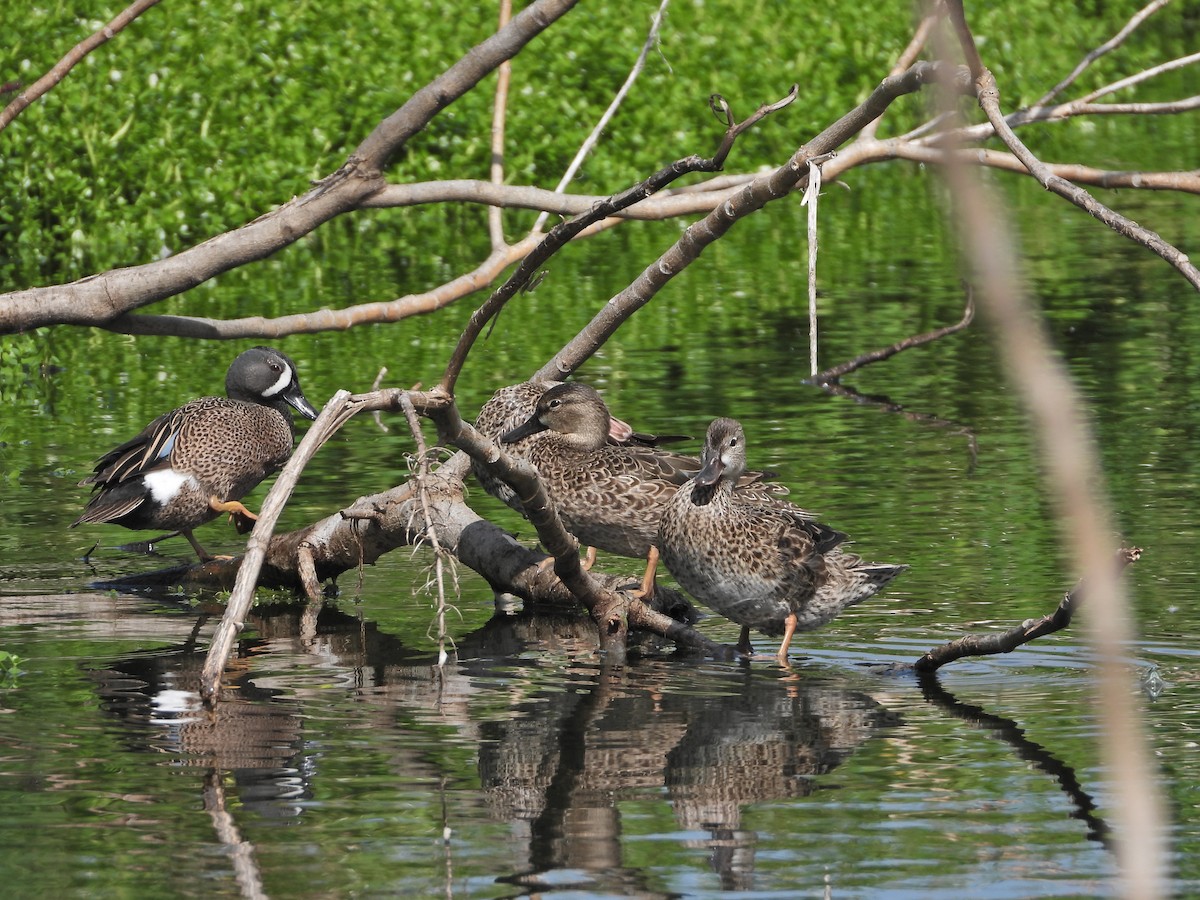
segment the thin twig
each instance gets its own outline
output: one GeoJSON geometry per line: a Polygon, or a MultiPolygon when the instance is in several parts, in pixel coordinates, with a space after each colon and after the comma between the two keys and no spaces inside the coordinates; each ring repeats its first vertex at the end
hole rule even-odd
{"type": "Polygon", "coordinates": [[[1162,74],[1192,65],[1200,61],[1200,52],[1168,61],[1102,87],[1080,98],[1077,102],[1081,104],[1089,104],[1100,98],[1143,82],[1162,74]]]}
{"type": "Polygon", "coordinates": [[[926,344],[965,329],[973,322],[975,308],[972,289],[967,285],[967,298],[962,318],[958,323],[904,339],[888,347],[875,350],[814,375],[809,381],[819,385],[837,384],[843,376],[859,369],[866,365],[887,359],[902,351],[926,344]]]}
{"type": "Polygon", "coordinates": [[[148,9],[157,4],[161,0],[136,0],[111,21],[74,47],[44,75],[23,91],[0,112],[0,132],[30,105],[51,90],[64,79],[74,66],[95,49],[110,40],[148,9]]]}
{"type": "Polygon", "coordinates": [[[998,88],[991,72],[983,68],[977,76],[977,92],[980,104],[997,134],[1007,148],[1017,156],[1030,172],[1043,186],[1075,204],[1116,232],[1150,249],[1178,270],[1195,288],[1200,289],[1200,272],[1184,253],[1157,234],[1109,208],[1083,189],[1053,173],[1030,152],[1008,124],[1000,109],[998,88]]]}
{"type": "MultiPolygon", "coordinates": [[[[660,6],[652,18],[649,32],[641,50],[628,76],[591,132],[580,147],[555,189],[555,194],[562,194],[573,179],[583,162],[598,142],[601,135],[627,95],[640,74],[650,51],[658,42],[658,37],[661,25],[669,0],[661,0],[660,6]]],[[[543,211],[536,220],[530,232],[540,234],[549,215],[549,211],[543,211]]]]}
{"type": "Polygon", "coordinates": [[[1088,53],[1065,78],[1052,88],[1033,105],[1039,107],[1049,104],[1068,87],[1093,63],[1125,42],[1129,35],[1149,17],[1167,4],[1170,0],[1154,0],[1132,17],[1120,31],[1111,39],[1088,53]]]}
{"type": "MultiPolygon", "coordinates": [[[[505,135],[507,104],[512,70],[511,60],[506,60],[498,67],[496,92],[494,97],[491,142],[490,180],[493,184],[502,185],[504,180],[505,135]]],[[[488,228],[492,249],[497,252],[506,246],[503,229],[503,210],[499,207],[494,206],[488,208],[488,228]]],[[[511,19],[512,5],[511,0],[501,0],[497,30],[503,29],[511,19]]]]}

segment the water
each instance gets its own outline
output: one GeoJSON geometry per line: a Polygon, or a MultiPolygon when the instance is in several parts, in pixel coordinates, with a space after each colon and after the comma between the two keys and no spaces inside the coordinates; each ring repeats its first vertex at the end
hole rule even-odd
{"type": "MultiPolygon", "coordinates": [[[[458,657],[438,670],[425,551],[400,550],[340,580],[340,596],[313,621],[279,597],[255,610],[226,675],[231,697],[212,715],[197,707],[196,678],[221,605],[212,598],[113,595],[93,584],[188,559],[187,544],[166,542],[154,559],[118,550],[131,532],[67,528],[86,496],[75,484],[96,456],[181,399],[215,390],[235,347],[60,330],[36,338],[57,367],[4,384],[7,412],[0,426],[0,649],[20,657],[20,674],[0,683],[0,872],[10,896],[573,897],[1099,897],[1115,895],[1112,783],[1100,760],[1089,651],[1076,627],[1002,657],[955,662],[929,683],[893,668],[964,632],[1002,628],[1050,611],[1074,581],[1019,406],[1002,376],[987,325],[848,377],[862,397],[835,396],[804,384],[807,328],[793,254],[777,235],[802,233],[799,213],[739,225],[739,240],[706,257],[642,313],[583,372],[625,418],[652,430],[702,435],[709,417],[731,413],[744,421],[752,464],[778,470],[799,501],[853,536],[858,553],[913,566],[888,592],[795,644],[794,666],[705,662],[647,643],[620,669],[599,660],[591,624],[575,612],[496,614],[488,585],[466,571],[450,627],[458,657]]],[[[1130,249],[1092,238],[1094,224],[1070,217],[1029,226],[1032,283],[1066,363],[1089,401],[1121,538],[1147,549],[1128,577],[1140,639],[1126,650],[1130,690],[1138,693],[1168,809],[1177,892],[1200,892],[1197,733],[1200,669],[1194,552],[1198,485],[1193,436],[1200,430],[1195,304],[1174,278],[1130,249]],[[1124,277],[1099,282],[1079,274],[1083,261],[1103,257],[1124,277]],[[1074,260],[1039,255],[1050,245],[1076,247],[1074,260]]],[[[538,292],[520,298],[468,364],[460,395],[465,410],[535,368],[648,259],[648,245],[617,232],[562,258],[538,292]]],[[[962,300],[936,249],[896,246],[885,259],[830,258],[820,352],[826,365],[959,318],[962,300]]],[[[382,329],[286,340],[315,403],[342,387],[363,391],[386,364],[391,384],[433,383],[467,308],[382,329]]],[[[280,525],[292,529],[400,481],[411,442],[397,419],[384,434],[368,419],[355,420],[313,461],[280,525]]],[[[475,490],[475,508],[528,539],[529,527],[475,490]]],[[[215,552],[238,552],[237,535],[214,523],[200,537],[215,552]]],[[[700,626],[716,640],[736,641],[736,627],[710,616],[700,626]]],[[[633,564],[610,557],[602,567],[632,573],[633,564]]],[[[269,272],[272,289],[284,295],[289,280],[269,272]]],[[[834,230],[825,243],[854,245],[834,230]]]]}

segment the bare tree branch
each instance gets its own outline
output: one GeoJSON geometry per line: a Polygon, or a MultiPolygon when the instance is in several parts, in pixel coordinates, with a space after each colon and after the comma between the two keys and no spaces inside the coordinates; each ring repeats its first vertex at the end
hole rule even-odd
{"type": "Polygon", "coordinates": [[[1150,249],[1176,268],[1195,288],[1200,289],[1200,272],[1190,261],[1186,255],[1151,230],[1143,227],[1099,202],[1091,194],[1053,173],[1028,150],[1005,121],[999,105],[999,90],[990,71],[983,69],[977,77],[978,93],[980,104],[999,137],[1044,187],[1069,200],[1118,233],[1150,249]]]}
{"type": "MultiPolygon", "coordinates": [[[[511,78],[511,60],[505,60],[497,70],[497,84],[493,107],[493,116],[491,142],[490,182],[494,185],[503,185],[504,178],[505,132],[508,96],[511,78]]],[[[499,251],[507,246],[504,238],[502,208],[493,205],[488,211],[488,229],[493,251],[499,251]]],[[[498,29],[502,30],[511,19],[512,7],[511,0],[501,0],[498,24],[498,29]]]]}
{"type": "MultiPolygon", "coordinates": [[[[598,142],[601,135],[629,92],[643,69],[645,61],[651,49],[658,43],[659,33],[669,0],[661,0],[660,6],[652,18],[649,32],[641,50],[629,74],[619,90],[575,155],[556,187],[554,193],[560,196],[572,181],[579,168],[598,142]]],[[[550,212],[544,210],[537,218],[531,230],[536,233],[541,233],[550,212]]]]}
{"type": "MultiPolygon", "coordinates": [[[[945,168],[957,214],[961,222],[966,255],[976,273],[982,305],[992,316],[1000,336],[1000,347],[1009,376],[1022,394],[1038,437],[1047,474],[1046,479],[1080,571],[1088,581],[1090,638],[1097,652],[1096,701],[1103,736],[1102,750],[1114,774],[1116,802],[1123,815],[1116,843],[1125,894],[1133,899],[1165,896],[1167,864],[1163,837],[1161,802],[1144,742],[1140,718],[1130,696],[1121,655],[1132,636],[1127,603],[1111,564],[1115,551],[1107,506],[1098,492],[1102,481],[1096,452],[1082,418],[1080,404],[1070,380],[1053,356],[1036,311],[1021,285],[1012,237],[997,211],[1000,205],[966,169],[951,162],[945,168]]],[[[960,0],[947,0],[960,48],[980,85],[992,124],[997,126],[998,92],[979,56],[960,0]]]]}
{"type": "Polygon", "coordinates": [[[0,296],[0,333],[12,333],[51,324],[102,325],[124,313],[181,292],[223,272],[266,257],[338,215],[359,207],[363,200],[383,186],[382,169],[411,136],[422,130],[432,118],[573,7],[578,0],[535,0],[506,27],[471,50],[444,73],[416,92],[406,103],[377,126],[339,170],[305,194],[241,227],[217,236],[173,256],[134,267],[117,269],[64,285],[27,289],[0,296]]]}
{"type": "MultiPolygon", "coordinates": [[[[958,89],[970,90],[969,82],[963,77],[955,77],[958,70],[938,63],[920,62],[901,75],[887,77],[862,104],[842,117],[798,150],[788,162],[772,172],[756,177],[704,218],[688,227],[676,243],[646,268],[630,286],[609,301],[580,334],[541,368],[533,378],[543,380],[561,380],[585,361],[635,312],[651,300],[671,279],[694,261],[704,249],[725,234],[736,222],[773,201],[786,196],[807,180],[808,161],[833,151],[885,111],[896,98],[916,91],[937,78],[956,80],[958,89]]],[[[756,115],[767,114],[779,105],[760,108],[756,115]]]]}
{"type": "Polygon", "coordinates": [[[1050,103],[1077,80],[1079,76],[1097,60],[1123,44],[1131,33],[1135,30],[1148,18],[1167,4],[1170,0],[1151,0],[1153,1],[1136,13],[1113,38],[1089,52],[1064,79],[1052,88],[1035,103],[1034,107],[1043,107],[1050,103]]]}
{"type": "Polygon", "coordinates": [[[22,91],[0,113],[0,131],[4,130],[12,121],[34,102],[51,90],[64,79],[74,66],[95,49],[110,40],[148,9],[157,4],[160,0],[136,0],[110,22],[78,44],[47,72],[27,89],[22,91]]]}
{"type": "Polygon", "coordinates": [[[929,343],[967,328],[973,320],[975,311],[972,288],[967,286],[967,299],[961,320],[957,323],[919,335],[911,336],[890,346],[872,351],[816,374],[809,380],[816,384],[823,385],[836,384],[845,375],[855,371],[866,365],[885,360],[900,352],[929,343]]]}
{"type": "Polygon", "coordinates": [[[1119,90],[1136,85],[1162,74],[1200,62],[1200,53],[1196,53],[1168,61],[1102,87],[1080,98],[1077,102],[1083,104],[1090,104],[1101,97],[1106,96],[1119,90]]]}
{"type": "Polygon", "coordinates": [[[470,319],[448,363],[440,383],[440,388],[452,397],[456,382],[472,346],[486,325],[518,291],[530,284],[538,268],[565,244],[588,228],[657,192],[683,175],[695,172],[711,172],[721,169],[737,137],[749,127],[770,113],[786,106],[796,96],[794,90],[781,101],[761,107],[748,119],[739,123],[729,121],[720,146],[712,158],[704,158],[694,155],[678,160],[660,170],[638,184],[595,204],[588,212],[555,226],[523,261],[514,274],[477,309],[470,319]]]}
{"type": "MultiPolygon", "coordinates": [[[[1082,581],[1066,593],[1054,612],[1037,619],[1031,619],[1005,631],[980,635],[967,635],[929,650],[913,665],[918,672],[932,672],[946,664],[965,657],[1008,653],[1035,639],[1068,627],[1074,614],[1082,601],[1084,585],[1082,581]]],[[[1141,557],[1142,548],[1121,548],[1116,555],[1116,568],[1118,572],[1141,557]]]]}

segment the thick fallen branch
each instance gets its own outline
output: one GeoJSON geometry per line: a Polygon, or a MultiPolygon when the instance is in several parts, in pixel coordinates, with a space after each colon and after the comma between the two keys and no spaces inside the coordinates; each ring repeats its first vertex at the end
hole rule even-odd
{"type": "MultiPolygon", "coordinates": [[[[1004,632],[979,635],[968,635],[930,650],[915,662],[914,667],[918,672],[933,672],[945,664],[964,657],[990,655],[1010,652],[1037,638],[1066,628],[1082,600],[1084,584],[1080,582],[1075,588],[1065,594],[1055,611],[1038,619],[1030,619],[1004,632]]],[[[1139,548],[1123,548],[1117,552],[1116,565],[1118,572],[1139,559],[1143,551],[1139,548]]]]}
{"type": "MultiPolygon", "coordinates": [[[[319,448],[343,424],[358,413],[377,410],[399,413],[407,396],[419,412],[439,421],[439,429],[511,478],[517,468],[532,469],[522,461],[510,459],[501,449],[463,422],[444,394],[424,394],[390,389],[359,395],[339,392],[326,404],[265,498],[244,557],[239,560],[218,560],[188,569],[185,577],[193,585],[203,578],[224,586],[236,571],[232,592],[209,649],[201,679],[201,694],[209,704],[218,699],[221,674],[237,634],[241,631],[258,583],[312,589],[314,579],[325,580],[373,562],[390,550],[427,539],[425,521],[434,524],[443,546],[486,579],[497,592],[510,593],[536,603],[570,605],[580,599],[598,621],[612,623],[608,639],[623,646],[626,627],[652,632],[686,647],[720,659],[731,655],[733,649],[712,641],[672,615],[692,622],[695,612],[683,596],[660,586],[655,593],[653,608],[620,592],[637,586],[637,578],[588,574],[579,568],[576,541],[564,531],[555,536],[547,524],[538,534],[544,545],[557,551],[555,573],[543,565],[547,556],[519,545],[508,533],[476,515],[463,501],[463,480],[470,468],[466,454],[458,454],[429,474],[424,506],[411,481],[384,493],[360,499],[352,507],[296,532],[272,537],[271,532],[303,468],[319,448]]],[[[529,479],[530,470],[514,477],[529,479]]]]}

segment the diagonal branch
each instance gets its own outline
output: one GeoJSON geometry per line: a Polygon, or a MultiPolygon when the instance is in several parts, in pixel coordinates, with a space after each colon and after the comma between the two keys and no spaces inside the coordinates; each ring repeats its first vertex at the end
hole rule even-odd
{"type": "Polygon", "coordinates": [[[1178,270],[1195,288],[1200,289],[1200,272],[1184,253],[1166,241],[1154,231],[1143,227],[1101,203],[1085,190],[1055,174],[1031,153],[1010,127],[1000,109],[998,88],[991,72],[983,68],[977,77],[979,101],[997,135],[1030,172],[1043,186],[1078,206],[1116,232],[1150,249],[1178,270]]]}
{"type": "Polygon", "coordinates": [[[1088,53],[1067,76],[1032,105],[1039,108],[1050,103],[1077,80],[1079,76],[1097,60],[1122,45],[1131,33],[1135,30],[1148,18],[1167,4],[1170,0],[1154,0],[1135,14],[1117,34],[1106,42],[1088,53]]]}
{"type": "Polygon", "coordinates": [[[571,240],[590,227],[651,196],[684,175],[696,172],[713,172],[721,169],[738,136],[761,118],[789,104],[797,92],[794,85],[791,93],[780,101],[761,107],[746,121],[735,123],[729,119],[721,144],[713,157],[705,158],[695,155],[683,158],[663,168],[638,184],[594,204],[589,211],[554,227],[529,255],[523,260],[513,275],[473,313],[449,361],[439,386],[447,395],[453,395],[455,385],[471,349],[486,325],[516,293],[534,283],[537,269],[571,240]]]}
{"type": "Polygon", "coordinates": [[[34,102],[50,91],[67,76],[71,69],[92,51],[110,40],[148,9],[157,4],[161,0],[136,0],[103,27],[78,44],[46,73],[27,89],[23,91],[0,112],[0,131],[7,127],[12,121],[34,102]]]}
{"type": "Polygon", "coordinates": [[[837,384],[844,375],[849,374],[866,365],[885,360],[903,351],[929,343],[968,328],[973,321],[975,309],[972,289],[968,285],[967,292],[967,300],[961,320],[957,323],[922,334],[909,337],[889,346],[866,353],[839,365],[832,367],[812,376],[809,380],[815,384],[825,386],[837,384]]]}
{"type": "MultiPolygon", "coordinates": [[[[554,193],[561,195],[567,186],[572,181],[580,166],[598,142],[601,135],[629,92],[643,69],[645,61],[650,51],[658,42],[659,33],[669,0],[661,0],[660,6],[652,18],[651,25],[644,44],[629,74],[617,93],[577,152],[556,187],[554,193]]],[[[550,212],[544,210],[535,221],[532,232],[541,233],[550,212]]]]}
{"type": "MultiPolygon", "coordinates": [[[[931,62],[918,62],[901,74],[885,78],[862,104],[839,119],[798,150],[787,163],[772,172],[756,177],[702,219],[690,225],[673,245],[645,269],[632,284],[609,301],[574,339],[539,370],[533,378],[543,380],[561,380],[584,362],[631,316],[651,300],[667,283],[695,260],[709,246],[724,235],[736,222],[760,209],[768,203],[785,197],[807,181],[808,161],[833,151],[881,115],[897,97],[915,92],[937,79],[949,80],[957,90],[970,90],[970,84],[957,67],[931,62]]],[[[764,115],[780,106],[783,102],[760,108],[756,115],[764,115]]]]}
{"type": "Polygon", "coordinates": [[[239,228],[223,233],[168,258],[132,267],[116,269],[67,284],[28,289],[0,295],[0,335],[55,324],[105,325],[123,314],[190,289],[219,274],[266,257],[291,244],[333,218],[358,207],[384,185],[382,170],[409,138],[427,126],[430,120],[573,7],[577,0],[535,0],[506,27],[471,50],[376,127],[338,171],[318,183],[313,189],[239,228]]]}
{"type": "MultiPolygon", "coordinates": [[[[929,650],[913,666],[919,672],[933,672],[945,664],[965,657],[991,655],[1010,652],[1040,637],[1062,630],[1069,625],[1083,598],[1085,584],[1081,581],[1072,590],[1067,592],[1054,612],[1037,619],[1028,620],[1003,632],[978,635],[968,635],[929,650]]],[[[1140,559],[1143,550],[1136,548],[1121,548],[1117,553],[1115,563],[1118,572],[1140,559]]]]}

